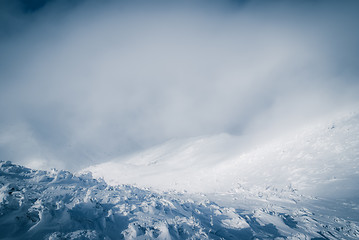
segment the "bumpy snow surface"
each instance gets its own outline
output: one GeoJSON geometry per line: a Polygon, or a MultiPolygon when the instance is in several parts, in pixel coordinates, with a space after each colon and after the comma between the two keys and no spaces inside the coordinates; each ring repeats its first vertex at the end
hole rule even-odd
{"type": "Polygon", "coordinates": [[[122,159],[91,167],[77,174],[59,170],[45,171],[34,170],[7,162],[0,162],[0,239],[317,239],[359,239],[359,118],[357,114],[350,114],[335,120],[313,125],[253,148],[238,148],[245,145],[233,137],[225,135],[174,141],[122,159]],[[96,176],[97,180],[92,178],[91,172],[96,176]]]}
{"type": "Polygon", "coordinates": [[[76,176],[66,171],[39,171],[30,169],[7,162],[1,162],[0,179],[1,188],[0,197],[0,239],[156,239],[311,239],[359,239],[358,214],[358,206],[348,202],[340,204],[323,199],[311,199],[298,195],[295,190],[288,188],[287,191],[274,189],[266,189],[260,192],[246,191],[224,194],[187,194],[172,192],[155,193],[147,190],[129,186],[109,186],[105,182],[92,179],[90,175],[76,176]]]}

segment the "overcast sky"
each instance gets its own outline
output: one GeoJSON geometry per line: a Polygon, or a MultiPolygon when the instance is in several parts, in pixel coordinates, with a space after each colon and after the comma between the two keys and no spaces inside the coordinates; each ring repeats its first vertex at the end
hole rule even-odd
{"type": "Polygon", "coordinates": [[[0,0],[0,159],[42,168],[54,167],[75,170],[125,154],[141,150],[166,141],[170,139],[222,133],[237,135],[274,136],[318,117],[358,103],[359,49],[359,1],[181,1],[106,1],[25,1],[0,0]]]}

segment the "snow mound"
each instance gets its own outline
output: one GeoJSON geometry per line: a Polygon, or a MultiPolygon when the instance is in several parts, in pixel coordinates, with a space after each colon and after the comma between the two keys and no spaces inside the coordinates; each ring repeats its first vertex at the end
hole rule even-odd
{"type": "Polygon", "coordinates": [[[327,202],[321,199],[309,199],[297,194],[295,190],[289,189],[285,192],[278,192],[274,189],[264,190],[261,194],[255,195],[245,190],[225,195],[217,194],[208,195],[198,194],[186,194],[175,192],[168,192],[156,193],[149,190],[126,185],[114,186],[107,185],[104,181],[94,180],[90,174],[76,175],[66,171],[42,171],[34,170],[13,164],[9,162],[0,162],[0,239],[159,239],[320,239],[355,239],[359,238],[358,215],[358,205],[344,205],[337,209],[332,207],[333,202],[327,202]],[[343,213],[344,216],[333,215],[331,211],[343,213]]]}

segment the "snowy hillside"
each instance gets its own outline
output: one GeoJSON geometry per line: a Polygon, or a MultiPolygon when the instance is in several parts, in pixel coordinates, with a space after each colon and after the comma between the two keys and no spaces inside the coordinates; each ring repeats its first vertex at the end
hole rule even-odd
{"type": "Polygon", "coordinates": [[[0,239],[276,239],[355,239],[359,238],[358,205],[344,205],[322,199],[310,199],[297,194],[295,190],[280,191],[269,189],[256,195],[246,191],[229,194],[183,194],[172,192],[155,193],[148,190],[129,186],[110,186],[103,182],[92,179],[90,175],[75,176],[69,172],[54,170],[50,172],[33,170],[6,162],[0,162],[0,239]]]}
{"type": "Polygon", "coordinates": [[[333,120],[318,123],[292,132],[255,147],[246,144],[242,139],[224,134],[210,137],[171,141],[138,154],[91,167],[78,174],[58,170],[46,171],[33,170],[7,162],[0,162],[0,239],[286,239],[359,239],[359,233],[359,136],[359,115],[353,113],[333,120]],[[89,169],[99,180],[93,179],[89,169]]]}
{"type": "Polygon", "coordinates": [[[84,171],[91,171],[96,178],[101,177],[111,184],[135,184],[142,187],[151,187],[155,189],[210,193],[215,192],[228,192],[237,191],[244,187],[248,189],[274,187],[280,189],[295,188],[302,194],[308,194],[312,196],[339,198],[359,197],[359,114],[353,113],[333,117],[292,131],[264,143],[248,144],[245,139],[224,134],[215,136],[170,141],[164,144],[128,157],[116,159],[110,162],[90,167],[84,171]]]}

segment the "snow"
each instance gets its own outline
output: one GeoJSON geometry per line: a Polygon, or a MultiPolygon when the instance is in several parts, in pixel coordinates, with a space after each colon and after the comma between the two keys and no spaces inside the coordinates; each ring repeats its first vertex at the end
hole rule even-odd
{"type": "Polygon", "coordinates": [[[358,205],[353,206],[354,202],[341,205],[321,199],[308,198],[298,194],[293,190],[277,193],[273,189],[256,196],[251,192],[244,191],[230,194],[197,194],[173,192],[156,193],[147,189],[142,189],[127,185],[111,186],[102,181],[92,179],[89,174],[82,176],[76,176],[69,172],[54,170],[50,172],[33,170],[7,162],[0,162],[0,169],[0,239],[7,239],[282,239],[286,238],[291,239],[336,239],[340,238],[355,239],[359,237],[358,205]],[[340,211],[344,216],[334,215],[332,211],[340,211]]]}
{"type": "Polygon", "coordinates": [[[351,113],[345,115],[303,127],[259,145],[248,146],[242,138],[225,134],[187,139],[172,140],[164,144],[130,156],[115,159],[109,162],[89,167],[82,172],[90,171],[95,178],[103,178],[108,184],[134,184],[141,187],[150,187],[154,189],[163,191],[170,190],[207,193],[232,191],[240,186],[248,189],[274,187],[279,189],[294,188],[302,193],[316,196],[337,197],[356,197],[359,190],[359,137],[359,114],[351,113]]]}
{"type": "Polygon", "coordinates": [[[41,171],[28,168],[4,161],[0,162],[0,239],[222,239],[359,239],[359,164],[359,114],[352,113],[304,127],[257,145],[246,144],[242,138],[225,134],[187,139],[173,140],[145,151],[88,168],[76,174],[62,170],[41,171]]]}

